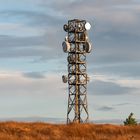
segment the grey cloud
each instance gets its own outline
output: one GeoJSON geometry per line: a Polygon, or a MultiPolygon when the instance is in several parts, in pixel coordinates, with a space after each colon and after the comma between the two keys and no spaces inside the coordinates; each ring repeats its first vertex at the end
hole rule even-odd
{"type": "Polygon", "coordinates": [[[22,76],[29,78],[38,79],[42,79],[46,77],[43,72],[27,72],[22,74],[24,75],[22,76]]]}
{"type": "Polygon", "coordinates": [[[99,111],[110,111],[115,110],[115,108],[107,106],[103,106],[97,109],[99,111]]]}
{"type": "Polygon", "coordinates": [[[91,56],[90,54],[90,61],[96,63],[113,63],[130,62],[139,61],[140,59],[139,51],[138,50],[140,49],[138,44],[140,44],[140,33],[138,29],[140,21],[139,14],[136,13],[139,11],[134,8],[130,8],[132,4],[135,5],[140,4],[131,0],[115,1],[107,0],[109,1],[103,1],[101,2],[96,0],[94,1],[80,1],[80,5],[79,3],[74,1],[73,3],[71,1],[70,5],[65,4],[67,5],[67,6],[61,9],[61,5],[53,3],[55,8],[54,9],[60,6],[60,10],[64,11],[67,15],[69,11],[72,18],[76,16],[84,18],[89,19],[93,25],[95,20],[95,26],[92,27],[91,31],[89,31],[90,35],[90,39],[93,44],[95,48],[95,50],[91,56]],[[80,10],[79,14],[77,9],[84,9],[83,12],[80,10]],[[115,5],[118,5],[118,7],[111,7],[115,5]],[[72,7],[73,7],[73,10],[68,10],[72,7]],[[104,9],[101,7],[106,7],[108,8],[104,9]],[[74,6],[70,6],[73,4],[74,6]],[[124,8],[127,7],[129,8],[124,8]]]}
{"type": "Polygon", "coordinates": [[[112,32],[108,32],[104,33],[104,32],[98,36],[93,37],[91,40],[93,45],[93,49],[91,53],[88,57],[89,57],[89,61],[90,65],[95,64],[113,64],[124,63],[139,62],[140,58],[139,52],[140,48],[139,46],[140,42],[139,37],[140,39],[140,36],[127,33],[122,33],[118,31],[110,31],[112,32]]]}
{"type": "MultiPolygon", "coordinates": [[[[119,1],[121,0],[116,1],[108,0],[104,0],[100,1],[96,0],[91,0],[83,1],[85,0],[73,1],[63,1],[59,2],[55,0],[55,1],[50,2],[49,6],[54,10],[57,11],[64,13],[62,14],[68,17],[78,17],[83,18],[84,16],[87,20],[87,18],[91,20],[94,17],[102,19],[103,22],[103,19],[107,19],[112,16],[109,16],[117,13],[112,11],[115,9],[122,6],[128,6],[128,7],[132,5],[133,4],[140,4],[137,2],[132,1],[134,0],[125,0],[119,1]],[[85,9],[83,10],[78,10],[80,9],[85,9]],[[71,9],[72,7],[72,11],[71,9]]],[[[43,7],[44,6],[46,2],[46,7],[47,5],[48,7],[48,2],[43,1],[42,2],[43,7]]]]}
{"type": "Polygon", "coordinates": [[[38,26],[42,28],[46,29],[51,26],[52,28],[52,25],[55,29],[56,24],[57,26],[59,22],[60,23],[62,24],[63,19],[61,17],[54,15],[50,15],[50,14],[49,10],[47,13],[47,10],[43,12],[35,11],[26,10],[26,11],[21,10],[13,11],[15,10],[11,10],[9,11],[1,11],[0,13],[1,17],[12,19],[17,18],[22,18],[20,17],[24,18],[24,24],[27,24],[31,26],[38,26]]]}
{"type": "Polygon", "coordinates": [[[33,36],[27,37],[29,36],[25,37],[27,36],[23,37],[14,36],[4,35],[0,35],[0,48],[4,48],[3,49],[10,47],[8,48],[15,47],[26,47],[31,46],[46,45],[47,43],[46,38],[48,37],[44,35],[38,36],[33,36]]]}
{"type": "Polygon", "coordinates": [[[49,15],[49,11],[48,13],[44,11],[45,12],[31,11],[22,11],[18,10],[20,11],[1,11],[0,14],[3,17],[1,18],[6,18],[17,19],[18,17],[21,18],[21,17],[25,19],[23,23],[21,24],[28,24],[29,27],[36,28],[37,25],[39,28],[44,30],[44,35],[33,36],[27,37],[26,36],[24,37],[13,36],[3,35],[0,36],[0,47],[4,48],[3,49],[0,53],[1,54],[0,56],[3,57],[13,57],[34,56],[41,57],[38,59],[42,60],[47,59],[47,60],[52,58],[50,56],[57,58],[61,55],[62,50],[60,49],[58,50],[58,47],[61,46],[61,43],[64,39],[64,37],[62,37],[63,32],[62,30],[64,22],[64,19],[55,15],[49,15]],[[58,51],[56,52],[57,49],[58,51]],[[55,55],[54,54],[55,51],[55,55]]]}
{"type": "Polygon", "coordinates": [[[52,50],[47,48],[49,47],[43,47],[45,46],[49,46],[47,45],[46,36],[40,36],[24,37],[8,36],[1,35],[0,38],[0,46],[1,50],[0,53],[0,57],[7,58],[13,58],[29,56],[39,56],[41,57],[42,55],[46,55],[49,50],[52,50]]]}
{"type": "Polygon", "coordinates": [[[126,4],[131,4],[135,2],[132,0],[116,0],[118,1],[112,0],[114,1],[110,0],[104,0],[100,1],[96,0],[89,0],[85,1],[83,0],[79,0],[75,1],[77,0],[68,1],[62,0],[58,2],[57,0],[54,0],[48,3],[48,1],[42,0],[41,1],[42,5],[46,4],[47,5],[51,6],[52,8],[60,10],[64,10],[66,9],[72,12],[73,11],[69,9],[73,6],[74,10],[77,7],[78,10],[78,7],[82,6],[91,8],[92,7],[107,7],[111,5],[115,5],[126,4]]]}
{"type": "Polygon", "coordinates": [[[99,65],[95,66],[94,65],[94,61],[92,65],[91,63],[91,67],[93,64],[93,66],[91,69],[89,65],[90,71],[94,72],[93,71],[98,73],[111,74],[109,73],[113,74],[118,75],[125,77],[134,77],[135,79],[139,79],[140,75],[140,64],[139,62],[133,63],[122,63],[124,62],[120,63],[112,64],[108,65],[104,63],[103,65],[103,63],[99,65]]]}
{"type": "Polygon", "coordinates": [[[97,80],[94,81],[89,84],[89,93],[93,95],[97,95],[99,96],[101,95],[108,96],[112,95],[113,96],[126,94],[126,95],[135,93],[137,90],[136,88],[125,87],[121,87],[120,85],[110,82],[106,82],[97,80]]]}
{"type": "Polygon", "coordinates": [[[131,103],[126,103],[128,102],[124,103],[115,104],[112,106],[122,106],[131,105],[131,103]]]}
{"type": "MultiPolygon", "coordinates": [[[[127,43],[127,41],[130,42],[132,42],[136,44],[137,44],[137,42],[139,42],[139,40],[140,34],[133,34],[135,33],[128,31],[130,30],[124,31],[120,30],[122,29],[117,28],[119,29],[111,28],[106,31],[102,31],[102,33],[100,32],[96,34],[95,35],[96,38],[99,39],[101,38],[103,41],[116,41],[116,43],[117,43],[121,44],[119,43],[122,42],[120,43],[127,43]],[[127,38],[131,38],[131,40],[128,40],[129,39],[127,38]],[[136,41],[138,41],[136,42],[134,42],[134,40],[136,41]],[[118,41],[119,39],[119,41],[121,42],[119,42],[118,41]]],[[[130,28],[133,29],[134,29],[134,27],[130,28]]]]}
{"type": "MultiPolygon", "coordinates": [[[[53,56],[54,52],[57,53],[55,59],[62,54],[60,49],[58,49],[58,46],[61,46],[61,42],[63,41],[65,34],[62,29],[63,24],[69,19],[76,17],[80,18],[84,18],[90,21],[93,26],[90,32],[90,39],[94,46],[95,44],[95,50],[92,55],[88,56],[90,61],[88,61],[91,66],[93,62],[94,63],[99,64],[106,64],[126,62],[132,62],[140,60],[139,49],[139,32],[138,28],[140,21],[139,15],[139,11],[134,8],[129,8],[133,5],[139,5],[139,2],[135,2],[131,0],[120,0],[116,1],[108,0],[107,1],[103,0],[102,2],[98,0],[90,0],[86,1],[82,0],[76,1],[67,1],[69,2],[63,0],[59,2],[55,0],[51,1],[40,0],[38,3],[41,8],[43,7],[43,10],[41,12],[35,11],[29,11],[31,10],[25,11],[20,10],[18,11],[0,11],[0,15],[9,18],[14,18],[21,17],[25,18],[24,24],[28,24],[31,26],[38,26],[46,30],[46,39],[44,36],[31,39],[24,38],[23,40],[18,38],[19,39],[7,39],[10,41],[3,42],[1,46],[7,46],[9,43],[9,46],[19,46],[21,45],[28,46],[33,44],[34,46],[41,45],[46,45],[46,49],[47,48],[51,49],[45,54],[41,47],[40,49],[21,50],[27,54],[32,51],[33,52],[27,56],[34,55],[35,50],[35,56],[38,52],[40,60],[46,59],[46,56],[53,56]],[[46,9],[51,9],[51,13],[46,9]],[[93,25],[95,20],[95,26],[93,25]],[[83,9],[85,10],[78,10],[83,9]]],[[[10,49],[9,53],[11,54],[14,51],[10,49]]],[[[4,52],[0,55],[3,56],[4,52]]]]}
{"type": "Polygon", "coordinates": [[[61,82],[61,78],[57,75],[48,75],[45,77],[44,73],[34,72],[35,73],[28,73],[21,75],[17,75],[11,74],[11,76],[7,77],[2,80],[2,78],[0,78],[0,84],[1,94],[0,92],[1,97],[8,97],[8,99],[12,96],[16,97],[20,95],[29,96],[40,96],[45,97],[49,96],[50,97],[55,95],[59,95],[61,96],[63,92],[63,88],[64,84],[61,82]],[[35,79],[37,80],[33,80],[33,78],[35,79]]]}
{"type": "MultiPolygon", "coordinates": [[[[28,57],[39,57],[37,58],[43,61],[43,60],[47,60],[56,58],[61,54],[62,50],[63,49],[59,49],[57,52],[55,51],[55,56],[54,54],[54,50],[56,50],[55,48],[58,48],[58,44],[57,43],[59,42],[55,42],[57,45],[55,45],[53,40],[53,39],[49,38],[54,36],[50,35],[51,36],[47,35],[39,36],[23,37],[11,36],[5,35],[1,35],[0,38],[0,49],[1,47],[0,53],[0,57],[3,58],[11,58],[28,57]],[[52,39],[52,44],[51,42],[52,39]]],[[[61,45],[60,43],[59,47],[61,45]]]]}

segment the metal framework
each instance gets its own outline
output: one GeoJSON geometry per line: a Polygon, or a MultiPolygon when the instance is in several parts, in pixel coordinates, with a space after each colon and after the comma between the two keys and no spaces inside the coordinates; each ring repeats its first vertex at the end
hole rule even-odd
{"type": "Polygon", "coordinates": [[[83,123],[88,121],[89,117],[88,111],[87,96],[87,82],[89,81],[89,77],[87,76],[86,69],[86,53],[89,53],[91,50],[91,46],[88,40],[86,27],[85,27],[87,22],[85,20],[81,20],[76,19],[72,20],[69,20],[67,26],[65,23],[64,28],[64,29],[67,33],[67,37],[65,39],[65,46],[63,42],[63,50],[68,53],[67,62],[68,60],[68,76],[63,76],[63,80],[65,83],[68,82],[68,101],[67,118],[67,122],[68,124],[72,122],[79,123],[83,123]]]}

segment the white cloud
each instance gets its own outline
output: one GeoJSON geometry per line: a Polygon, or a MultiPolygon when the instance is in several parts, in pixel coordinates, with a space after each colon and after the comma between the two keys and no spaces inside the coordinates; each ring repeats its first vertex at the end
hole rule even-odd
{"type": "Polygon", "coordinates": [[[135,79],[131,77],[125,77],[114,75],[109,75],[95,74],[97,75],[92,75],[91,77],[91,81],[96,81],[97,80],[98,81],[109,82],[120,85],[122,87],[135,88],[139,89],[140,92],[140,79],[135,79]]]}
{"type": "Polygon", "coordinates": [[[36,36],[43,35],[45,33],[44,29],[37,27],[33,27],[26,25],[18,23],[11,23],[5,22],[7,23],[0,23],[0,27],[1,35],[9,35],[22,37],[23,36],[36,36]]]}
{"type": "Polygon", "coordinates": [[[41,78],[29,78],[22,73],[20,72],[5,72],[1,71],[0,74],[0,84],[1,96],[5,95],[9,96],[22,95],[26,95],[24,96],[30,95],[35,96],[33,95],[52,96],[56,96],[63,93],[65,85],[62,83],[61,79],[61,75],[53,74],[45,74],[45,76],[41,78]]]}

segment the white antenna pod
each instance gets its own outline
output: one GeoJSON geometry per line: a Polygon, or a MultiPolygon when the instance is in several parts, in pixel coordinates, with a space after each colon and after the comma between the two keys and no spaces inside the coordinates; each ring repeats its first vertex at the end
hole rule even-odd
{"type": "Polygon", "coordinates": [[[86,42],[83,47],[83,49],[87,52],[85,53],[90,53],[91,51],[91,47],[92,49],[91,44],[92,43],[86,42]]]}
{"type": "Polygon", "coordinates": [[[62,78],[63,83],[67,83],[68,79],[69,78],[65,75],[63,75],[62,78]]]}
{"type": "Polygon", "coordinates": [[[89,22],[86,22],[85,27],[86,30],[90,30],[91,26],[89,22]]]}
{"type": "Polygon", "coordinates": [[[69,42],[65,41],[62,43],[63,50],[65,53],[69,52],[70,48],[70,46],[69,42]]]}

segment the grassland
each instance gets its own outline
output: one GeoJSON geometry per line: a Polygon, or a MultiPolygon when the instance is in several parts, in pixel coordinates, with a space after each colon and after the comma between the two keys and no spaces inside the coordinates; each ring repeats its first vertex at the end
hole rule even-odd
{"type": "Polygon", "coordinates": [[[68,125],[62,124],[50,124],[37,122],[35,123],[27,123],[9,122],[1,122],[0,125],[0,140],[140,140],[140,125],[134,126],[123,126],[119,125],[101,124],[72,124],[68,125]]]}

